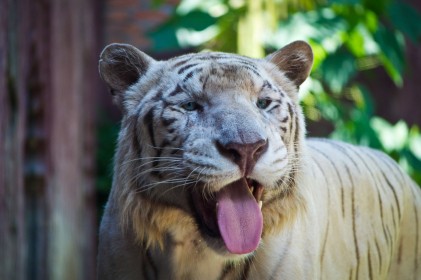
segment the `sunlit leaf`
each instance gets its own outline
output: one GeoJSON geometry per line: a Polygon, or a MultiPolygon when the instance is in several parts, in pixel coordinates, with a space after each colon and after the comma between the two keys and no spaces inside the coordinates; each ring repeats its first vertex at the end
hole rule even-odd
{"type": "Polygon", "coordinates": [[[414,154],[416,156],[421,160],[421,136],[418,131],[418,135],[414,137],[411,138],[409,142],[409,147],[410,149],[414,154]]]}
{"type": "Polygon", "coordinates": [[[408,127],[406,123],[402,121],[397,122],[394,126],[390,124],[385,120],[378,117],[372,118],[370,123],[372,127],[378,134],[382,144],[386,151],[394,151],[403,149],[407,142],[409,132],[408,127]]]}
{"type": "Polygon", "coordinates": [[[365,43],[364,37],[360,29],[358,27],[353,29],[350,33],[347,42],[346,40],[346,45],[353,55],[357,57],[361,57],[365,55],[366,53],[364,46],[364,41],[365,43]]]}

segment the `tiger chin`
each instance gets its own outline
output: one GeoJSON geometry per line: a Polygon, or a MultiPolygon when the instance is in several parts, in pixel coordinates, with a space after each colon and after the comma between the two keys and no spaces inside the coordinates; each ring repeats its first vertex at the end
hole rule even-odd
{"type": "Polygon", "coordinates": [[[309,74],[313,61],[312,50],[306,42],[296,41],[260,60],[237,55],[214,52],[189,54],[159,62],[132,46],[124,44],[111,44],[103,50],[99,63],[100,75],[110,89],[115,102],[124,113],[115,156],[113,185],[100,227],[98,265],[98,279],[421,279],[421,220],[421,194],[417,185],[385,154],[370,149],[324,139],[306,139],[304,119],[298,98],[298,90],[309,74]]]}

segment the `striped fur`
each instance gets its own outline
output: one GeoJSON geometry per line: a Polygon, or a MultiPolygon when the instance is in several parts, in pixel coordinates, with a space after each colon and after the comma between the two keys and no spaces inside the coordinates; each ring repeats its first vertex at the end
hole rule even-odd
{"type": "Polygon", "coordinates": [[[421,210],[421,195],[418,186],[386,155],[370,149],[324,139],[305,139],[304,119],[298,101],[298,88],[310,72],[312,57],[308,44],[295,42],[264,59],[253,59],[232,54],[218,53],[189,54],[166,61],[156,61],[129,45],[110,45],[101,55],[100,72],[124,113],[115,160],[114,182],[101,224],[98,260],[98,279],[421,279],[421,247],[419,238],[421,210]],[[197,208],[197,196],[211,204],[216,194],[227,185],[244,176],[264,186],[262,198],[263,231],[259,247],[252,254],[236,255],[228,252],[219,236],[209,235],[197,208]],[[268,146],[251,171],[247,174],[217,147],[231,141],[255,141],[260,139],[267,140],[268,146]]]}

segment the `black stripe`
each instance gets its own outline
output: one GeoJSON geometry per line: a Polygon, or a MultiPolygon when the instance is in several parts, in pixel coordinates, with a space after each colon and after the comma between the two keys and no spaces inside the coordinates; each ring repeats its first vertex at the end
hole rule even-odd
{"type": "MultiPolygon", "coordinates": [[[[388,180],[383,170],[379,169],[378,169],[389,186],[389,187],[392,191],[394,196],[395,202],[398,208],[398,215],[399,219],[401,219],[401,215],[400,206],[398,200],[397,195],[394,189],[388,180]]],[[[380,202],[382,223],[383,229],[384,234],[385,234],[388,245],[389,245],[389,241],[391,243],[392,239],[391,235],[389,240],[387,233],[386,235],[386,228],[384,224],[383,215],[383,207],[382,205],[380,193],[377,186],[377,181],[376,179],[375,183],[378,194],[379,202],[380,202]]],[[[393,206],[391,206],[392,218],[392,220],[394,228],[394,232],[396,235],[397,231],[397,226],[395,214],[395,210],[393,206]]],[[[370,174],[371,178],[376,178],[372,172],[371,169],[362,158],[358,153],[356,153],[360,158],[366,169],[370,174]]],[[[366,153],[366,155],[370,158],[373,163],[376,163],[376,159],[373,158],[370,153],[366,153]]],[[[384,184],[380,184],[381,187],[384,184]]]]}
{"type": "Polygon", "coordinates": [[[402,254],[403,240],[401,236],[399,243],[398,252],[397,260],[398,264],[400,264],[402,260],[402,254]]]}
{"type": "Polygon", "coordinates": [[[163,95],[163,92],[160,90],[156,92],[155,96],[152,97],[151,101],[153,102],[157,102],[161,100],[163,95]]]}
{"type": "Polygon", "coordinates": [[[327,222],[327,228],[324,237],[322,248],[320,259],[320,263],[321,269],[320,267],[321,275],[323,275],[323,268],[324,258],[326,247],[327,240],[329,229],[329,219],[327,222]]]}
{"type": "Polygon", "coordinates": [[[382,224],[383,233],[385,237],[386,241],[387,244],[390,245],[389,242],[389,241],[386,231],[386,227],[384,223],[383,209],[383,205],[380,192],[378,192],[378,196],[380,211],[381,220],[382,224]]]}
{"type": "Polygon", "coordinates": [[[142,148],[140,144],[139,137],[137,122],[137,115],[132,116],[134,117],[130,117],[128,126],[128,130],[132,132],[132,146],[135,153],[138,157],[141,157],[142,152],[142,148]]]}
{"type": "MultiPolygon", "coordinates": [[[[271,204],[279,200],[289,197],[294,193],[295,189],[295,181],[291,181],[291,179],[286,180],[282,179],[280,179],[275,183],[278,188],[278,192],[272,197],[266,201],[265,200],[265,205],[269,206],[271,204]],[[285,183],[288,183],[288,187],[286,188],[282,188],[281,185],[285,183]]],[[[287,177],[288,179],[288,176],[284,176],[287,177]]]]}
{"type": "Polygon", "coordinates": [[[257,66],[252,62],[248,60],[240,58],[241,57],[224,56],[226,57],[221,57],[216,59],[218,63],[222,64],[223,65],[232,65],[239,66],[235,64],[240,64],[241,67],[245,67],[253,69],[251,70],[257,72],[258,70],[257,66]],[[221,61],[223,60],[228,60],[226,61],[221,61]]]}
{"type": "Polygon", "coordinates": [[[192,78],[194,75],[202,71],[202,68],[198,68],[200,69],[194,69],[186,74],[184,78],[183,77],[183,82],[185,82],[192,78]]]}
{"type": "Polygon", "coordinates": [[[222,280],[233,270],[235,266],[234,267],[233,263],[230,262],[226,264],[223,269],[220,276],[219,275],[218,280],[222,280]]]}
{"type": "MultiPolygon", "coordinates": [[[[371,169],[363,158],[357,153],[355,153],[360,159],[365,168],[369,173],[371,178],[373,178],[376,189],[378,195],[379,207],[381,219],[382,227],[384,236],[385,236],[386,242],[390,247],[391,243],[391,240],[388,235],[386,230],[386,226],[384,223],[383,209],[383,205],[381,195],[381,193],[378,186],[380,185],[381,188],[382,184],[378,184],[377,176],[374,176],[374,175],[371,169]]],[[[376,162],[374,158],[368,153],[366,153],[366,154],[371,160],[374,164],[376,162]]],[[[393,218],[394,218],[394,214],[392,213],[393,218]]],[[[375,166],[375,164],[372,165],[375,166]]]]}
{"type": "MultiPolygon", "coordinates": [[[[288,154],[285,154],[283,157],[278,159],[271,163],[274,165],[283,161],[288,157],[288,154]]],[[[276,174],[276,172],[273,173],[276,174]]],[[[282,170],[284,169],[283,167],[282,170]]]]}
{"type": "Polygon", "coordinates": [[[287,128],[280,126],[280,128],[285,134],[287,130],[287,128]]]}
{"type": "Polygon", "coordinates": [[[381,274],[382,260],[381,252],[380,250],[380,246],[379,246],[377,238],[375,238],[375,244],[376,248],[379,261],[379,272],[377,273],[381,274]]]}
{"type": "Polygon", "coordinates": [[[193,67],[198,65],[198,63],[192,63],[194,64],[189,64],[184,66],[178,70],[178,74],[182,74],[183,73],[187,70],[193,67]]]}
{"type": "Polygon", "coordinates": [[[278,153],[280,150],[285,149],[285,146],[279,146],[274,152],[274,154],[278,153]]]}
{"type": "MultiPolygon", "coordinates": [[[[167,140],[165,139],[160,146],[161,147],[154,147],[154,148],[156,151],[156,157],[161,157],[163,151],[165,147],[169,146],[171,143],[167,140]]],[[[161,178],[163,178],[163,174],[161,171],[153,170],[152,169],[151,175],[161,178]]],[[[152,164],[152,167],[155,168],[162,162],[160,161],[155,160],[152,164]]]]}
{"type": "Polygon", "coordinates": [[[382,175],[390,189],[392,190],[396,205],[398,209],[398,216],[400,220],[401,218],[401,211],[400,206],[396,192],[396,191],[393,186],[388,179],[386,175],[382,169],[381,171],[382,175]]]}
{"type": "Polygon", "coordinates": [[[252,68],[248,67],[243,67],[251,71],[258,77],[262,78],[261,74],[257,71],[252,68]]]}
{"type": "Polygon", "coordinates": [[[360,254],[359,247],[357,239],[356,219],[355,214],[356,210],[355,201],[355,186],[350,172],[348,166],[345,165],[345,167],[351,183],[351,195],[352,215],[352,225],[354,241],[355,252],[357,261],[356,270],[356,276],[358,280],[359,271],[360,259],[360,254]]]}
{"type": "Polygon", "coordinates": [[[172,97],[178,94],[183,92],[183,89],[178,83],[174,90],[169,93],[168,96],[168,97],[172,97]]]}
{"type": "MultiPolygon", "coordinates": [[[[343,153],[353,164],[358,171],[361,172],[360,168],[359,167],[356,163],[354,159],[348,154],[347,149],[342,146],[342,145],[336,143],[336,142],[329,139],[321,138],[313,138],[313,141],[317,141],[322,142],[335,147],[335,148],[343,153]]],[[[352,145],[347,145],[350,146],[352,145]]]]}
{"type": "MultiPolygon", "coordinates": [[[[418,258],[419,256],[419,226],[418,213],[416,203],[414,203],[413,206],[415,218],[415,246],[414,250],[415,254],[415,258],[414,262],[415,270],[416,272],[418,270],[419,262],[418,258]]],[[[414,195],[414,199],[416,199],[415,193],[414,195]]],[[[418,274],[413,274],[416,275],[418,274]]],[[[411,189],[412,191],[412,188],[411,189]]]]}
{"type": "Polygon", "coordinates": [[[179,119],[173,118],[168,118],[162,117],[162,124],[167,127],[171,125],[176,121],[179,119]]]}
{"type": "Polygon", "coordinates": [[[191,57],[186,58],[188,59],[184,59],[176,63],[175,63],[173,67],[176,68],[184,64],[192,59],[191,57]]]}
{"type": "Polygon", "coordinates": [[[291,118],[292,118],[294,113],[293,114],[292,106],[288,101],[287,105],[288,107],[288,111],[291,118]]]}
{"type": "Polygon", "coordinates": [[[210,76],[208,75],[203,76],[203,74],[200,79],[199,79],[202,84],[202,91],[205,92],[206,92],[206,87],[208,80],[210,76]]]}
{"type": "Polygon", "coordinates": [[[250,272],[250,268],[252,263],[254,259],[254,255],[251,256],[245,260],[245,264],[244,265],[242,277],[241,279],[243,280],[247,280],[250,272]]]}
{"type": "Polygon", "coordinates": [[[269,110],[266,112],[270,112],[274,110],[275,109],[280,107],[280,104],[278,104],[274,106],[269,110]]]}
{"type": "Polygon", "coordinates": [[[199,56],[194,58],[200,60],[202,61],[213,60],[229,59],[232,59],[232,56],[228,54],[222,53],[204,53],[203,56],[199,56]]]}
{"type": "Polygon", "coordinates": [[[369,279],[371,280],[373,279],[372,264],[370,251],[370,247],[368,250],[368,261],[369,275],[369,279]]]}
{"type": "Polygon", "coordinates": [[[265,80],[260,91],[262,91],[266,88],[273,89],[273,86],[268,82],[270,81],[265,80]]]}
{"type": "MultiPolygon", "coordinates": [[[[246,69],[252,72],[258,77],[262,78],[262,77],[258,70],[255,66],[248,63],[245,63],[241,61],[235,61],[231,59],[225,65],[225,63],[220,66],[223,66],[232,68],[228,70],[231,70],[246,69]],[[242,64],[240,65],[237,64],[242,64]]],[[[223,70],[227,70],[229,69],[225,69],[223,70]]]]}
{"type": "Polygon", "coordinates": [[[217,166],[203,163],[199,162],[195,162],[190,159],[186,158],[188,159],[185,159],[185,163],[186,162],[199,167],[203,167],[212,169],[216,170],[220,170],[217,166]]]}
{"type": "MultiPolygon", "coordinates": [[[[323,268],[324,258],[326,247],[327,240],[329,229],[329,222],[330,220],[328,219],[327,221],[326,230],[323,241],[322,249],[320,257],[320,266],[321,274],[323,274],[323,268]]],[[[326,187],[327,186],[329,186],[328,178],[325,173],[324,171],[317,161],[314,158],[314,163],[318,168],[321,172],[324,178],[326,187]]],[[[328,202],[326,206],[327,215],[329,218],[330,207],[330,192],[328,187],[326,188],[327,192],[327,198],[328,202]]],[[[324,156],[323,152],[322,155],[324,156]]]]}
{"type": "MultiPolygon", "coordinates": [[[[341,200],[342,214],[343,219],[345,216],[345,209],[344,190],[343,186],[341,186],[341,200]]],[[[342,182],[341,183],[342,185],[342,182]]]]}
{"type": "Polygon", "coordinates": [[[397,234],[398,231],[397,230],[396,224],[395,209],[393,206],[394,205],[390,205],[391,210],[392,214],[393,230],[394,234],[397,234]]]}
{"type": "Polygon", "coordinates": [[[154,133],[154,125],[153,121],[154,117],[154,110],[152,107],[145,116],[143,120],[144,125],[147,127],[148,131],[152,146],[155,147],[156,147],[156,145],[154,133]]]}
{"type": "Polygon", "coordinates": [[[393,245],[393,241],[392,236],[390,232],[389,227],[386,227],[386,233],[390,241],[391,246],[390,244],[389,248],[391,253],[392,253],[394,243],[393,245]]]}
{"type": "Polygon", "coordinates": [[[401,181],[400,183],[402,184],[406,181],[404,176],[406,175],[402,172],[401,171],[394,160],[387,155],[382,152],[378,151],[375,151],[378,156],[379,159],[388,166],[388,167],[392,174],[393,173],[396,178],[397,181],[399,181],[398,177],[400,177],[401,181]],[[398,174],[396,174],[396,171],[398,171],[398,174]]]}
{"type": "Polygon", "coordinates": [[[289,115],[286,116],[286,117],[279,121],[282,123],[284,123],[288,121],[289,117],[289,115]]]}
{"type": "Polygon", "coordinates": [[[319,152],[322,156],[328,160],[335,171],[336,175],[339,180],[341,189],[341,198],[342,212],[342,216],[345,217],[344,197],[344,185],[340,173],[337,168],[337,165],[332,161],[330,157],[327,156],[324,152],[317,148],[313,146],[311,146],[315,151],[319,152]]]}
{"type": "MultiPolygon", "coordinates": [[[[156,158],[161,157],[163,151],[163,147],[162,146],[160,147],[153,147],[156,151],[156,155],[154,156],[158,157],[156,158]]],[[[157,167],[160,162],[156,160],[154,162],[153,160],[152,167],[157,167]]],[[[168,143],[164,142],[167,141],[165,139],[163,144],[163,145],[168,146],[169,143],[168,143]]]]}
{"type": "Polygon", "coordinates": [[[169,106],[165,108],[167,109],[175,112],[184,114],[184,110],[183,112],[182,109],[180,109],[174,106],[169,106]]]}
{"type": "MultiPolygon", "coordinates": [[[[290,116],[291,120],[289,125],[290,141],[294,144],[295,137],[293,139],[292,131],[293,133],[293,127],[295,123],[295,119],[296,117],[293,111],[292,107],[290,103],[286,103],[288,104],[288,109],[290,116]]],[[[294,132],[294,137],[295,135],[295,133],[294,132]]]]}
{"type": "Polygon", "coordinates": [[[175,135],[175,137],[174,135],[170,141],[172,143],[176,143],[176,139],[177,141],[179,137],[177,136],[179,135],[175,135]]]}

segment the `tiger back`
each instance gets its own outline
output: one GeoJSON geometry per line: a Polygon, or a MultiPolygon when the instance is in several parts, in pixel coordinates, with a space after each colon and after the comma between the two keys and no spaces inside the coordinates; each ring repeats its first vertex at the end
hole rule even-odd
{"type": "Polygon", "coordinates": [[[112,44],[102,51],[99,67],[101,76],[107,84],[123,114],[115,160],[113,186],[101,221],[98,260],[98,279],[421,279],[419,268],[420,249],[419,241],[421,196],[419,187],[386,155],[370,149],[324,139],[306,139],[304,120],[298,98],[298,89],[310,72],[313,60],[311,48],[304,42],[296,41],[263,59],[253,59],[237,55],[211,52],[185,55],[165,61],[157,61],[130,45],[112,44]]]}

